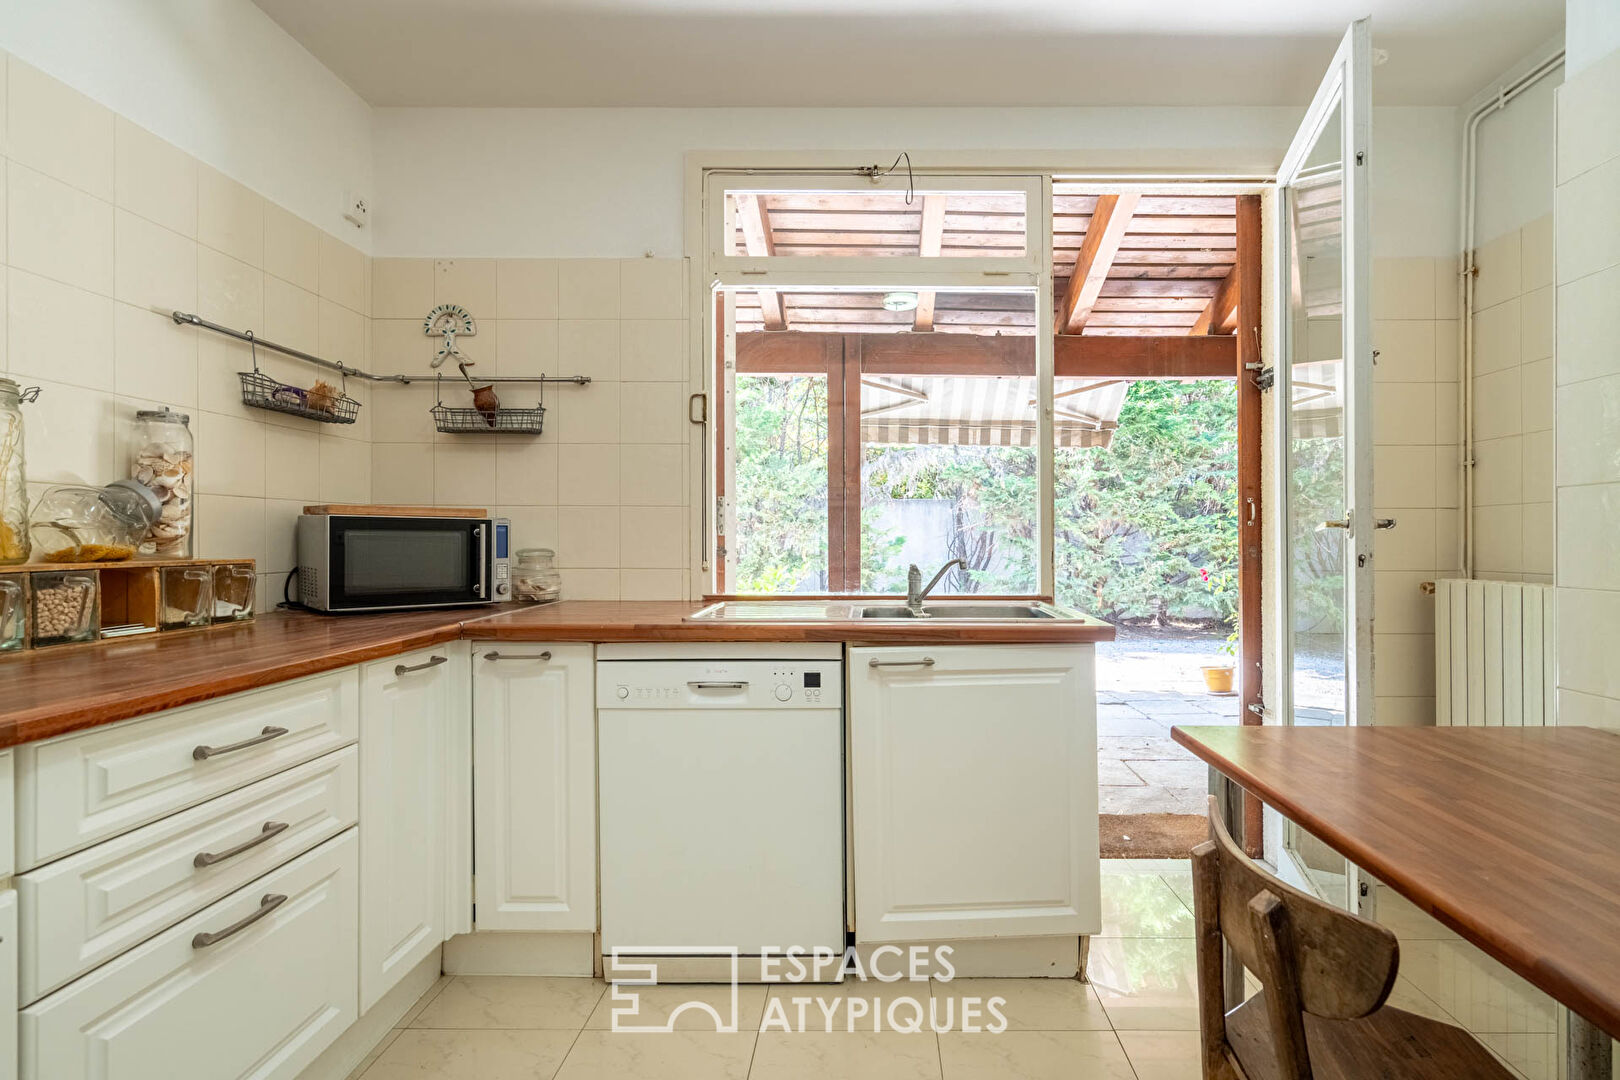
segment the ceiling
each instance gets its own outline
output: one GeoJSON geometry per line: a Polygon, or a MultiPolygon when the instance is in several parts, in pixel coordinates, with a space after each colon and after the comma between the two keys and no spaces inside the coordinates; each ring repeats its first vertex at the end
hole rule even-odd
{"type": "Polygon", "coordinates": [[[1122,0],[555,0],[255,0],[256,4],[374,106],[716,106],[1305,105],[1349,20],[1371,13],[1375,44],[1389,55],[1375,76],[1375,100],[1388,104],[1457,105],[1563,27],[1562,0],[1122,0]]]}

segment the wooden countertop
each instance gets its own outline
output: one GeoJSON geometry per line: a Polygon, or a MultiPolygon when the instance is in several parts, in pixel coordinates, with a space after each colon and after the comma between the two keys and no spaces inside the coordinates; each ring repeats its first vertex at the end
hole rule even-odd
{"type": "Polygon", "coordinates": [[[1612,1035],[1620,1035],[1620,734],[1582,727],[1402,728],[1174,727],[1174,740],[1530,982],[1612,1035]]]}
{"type": "Polygon", "coordinates": [[[0,749],[459,639],[604,642],[654,641],[848,641],[895,644],[1088,642],[1113,639],[1113,627],[1095,620],[874,626],[856,621],[776,624],[684,621],[704,605],[694,602],[564,602],[541,606],[518,605],[390,614],[330,616],[304,612],[271,612],[246,623],[103,642],[90,646],[58,646],[0,658],[0,749]]]}

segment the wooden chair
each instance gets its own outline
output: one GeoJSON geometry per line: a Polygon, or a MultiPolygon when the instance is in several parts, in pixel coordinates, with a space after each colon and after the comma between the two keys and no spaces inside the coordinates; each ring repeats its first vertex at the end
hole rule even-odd
{"type": "Polygon", "coordinates": [[[1398,973],[1398,940],[1389,929],[1337,908],[1277,880],[1244,855],[1228,834],[1214,799],[1210,800],[1210,839],[1192,850],[1203,1080],[1511,1080],[1511,1074],[1462,1029],[1385,1005],[1398,973]],[[1226,1013],[1222,941],[1261,982],[1263,991],[1226,1013]]]}

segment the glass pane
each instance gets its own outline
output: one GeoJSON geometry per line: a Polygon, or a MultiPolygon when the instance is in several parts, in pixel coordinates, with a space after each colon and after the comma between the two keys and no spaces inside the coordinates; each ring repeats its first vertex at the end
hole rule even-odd
{"type": "Polygon", "coordinates": [[[732,256],[1006,258],[1025,256],[1027,245],[1025,192],[984,191],[786,191],[763,189],[728,190],[724,197],[726,252],[732,256]]]}
{"type": "MultiPolygon", "coordinates": [[[[1288,546],[1291,580],[1292,680],[1293,722],[1297,725],[1341,725],[1346,723],[1348,672],[1346,582],[1348,540],[1346,377],[1343,311],[1345,239],[1342,208],[1341,115],[1335,108],[1295,182],[1285,190],[1291,274],[1289,303],[1292,397],[1289,405],[1288,546]]],[[[1324,897],[1347,905],[1348,868],[1343,857],[1291,824],[1287,842],[1296,860],[1324,897]]]]}
{"type": "Polygon", "coordinates": [[[734,477],[738,495],[735,501],[735,581],[728,587],[739,593],[828,592],[828,538],[827,377],[823,375],[737,375],[735,384],[734,477]]]}

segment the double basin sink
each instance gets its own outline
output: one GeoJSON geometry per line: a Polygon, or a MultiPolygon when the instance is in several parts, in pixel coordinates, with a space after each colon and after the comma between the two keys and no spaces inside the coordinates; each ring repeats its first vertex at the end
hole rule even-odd
{"type": "Polygon", "coordinates": [[[939,619],[959,621],[998,622],[1034,619],[1078,619],[1084,616],[1043,602],[987,602],[950,600],[924,603],[920,615],[902,604],[849,601],[725,601],[712,604],[689,616],[689,621],[782,622],[826,622],[868,620],[899,621],[919,619],[939,619]]]}

